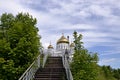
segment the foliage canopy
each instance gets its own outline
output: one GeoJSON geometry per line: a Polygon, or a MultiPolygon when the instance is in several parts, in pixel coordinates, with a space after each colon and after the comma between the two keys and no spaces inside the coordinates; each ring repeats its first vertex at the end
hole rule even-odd
{"type": "Polygon", "coordinates": [[[71,68],[74,80],[120,80],[120,69],[113,69],[109,66],[100,66],[97,64],[98,60],[98,56],[97,53],[93,53],[88,51],[88,50],[84,48],[83,43],[81,40],[82,40],[82,34],[80,34],[78,35],[76,31],[73,33],[74,39],[75,49],[72,62],[71,64],[71,68]]]}
{"type": "Polygon", "coordinates": [[[18,13],[15,17],[14,15],[5,13],[1,15],[0,20],[0,80],[17,80],[23,72],[26,69],[39,53],[40,42],[40,38],[38,34],[38,28],[36,26],[37,20],[27,13],[18,13]]]}
{"type": "Polygon", "coordinates": [[[97,76],[98,72],[97,71],[97,67],[98,57],[96,53],[94,54],[90,54],[87,49],[84,48],[82,44],[84,43],[80,40],[82,40],[82,35],[80,34],[79,36],[76,31],[75,31],[73,35],[74,36],[75,50],[74,57],[73,58],[73,62],[71,63],[72,71],[74,78],[74,80],[97,80],[97,76]]]}

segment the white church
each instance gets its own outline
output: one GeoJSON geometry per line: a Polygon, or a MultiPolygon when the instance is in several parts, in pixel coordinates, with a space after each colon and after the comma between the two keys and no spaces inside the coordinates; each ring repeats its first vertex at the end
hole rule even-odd
{"type": "Polygon", "coordinates": [[[49,44],[47,51],[50,56],[61,56],[65,54],[65,51],[69,52],[68,53],[69,59],[71,62],[74,52],[74,47],[75,47],[74,43],[70,43],[69,40],[69,36],[66,38],[62,33],[62,37],[61,35],[60,39],[57,40],[56,44],[56,48],[54,48],[51,44],[50,42],[50,46],[49,44]]]}

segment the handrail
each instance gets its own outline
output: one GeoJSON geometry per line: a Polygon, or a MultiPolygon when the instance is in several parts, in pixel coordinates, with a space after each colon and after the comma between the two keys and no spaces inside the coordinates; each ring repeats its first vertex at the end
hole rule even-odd
{"type": "Polygon", "coordinates": [[[67,56],[65,55],[62,56],[63,65],[65,69],[67,77],[68,80],[73,80],[73,78],[69,65],[67,58],[67,56]]]}
{"type": "Polygon", "coordinates": [[[44,55],[42,68],[44,68],[45,65],[48,57],[48,53],[45,53],[44,55]]]}
{"type": "Polygon", "coordinates": [[[18,80],[32,80],[34,77],[35,73],[38,69],[40,66],[40,55],[38,55],[38,56],[30,66],[23,74],[18,80]]]}

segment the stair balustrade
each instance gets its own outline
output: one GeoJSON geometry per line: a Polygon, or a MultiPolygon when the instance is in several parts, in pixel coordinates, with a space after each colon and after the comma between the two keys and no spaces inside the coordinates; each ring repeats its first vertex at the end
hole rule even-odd
{"type": "Polygon", "coordinates": [[[22,75],[18,80],[33,80],[34,78],[34,76],[36,72],[40,67],[40,66],[44,67],[46,63],[48,57],[48,53],[47,50],[42,50],[40,51],[42,55],[43,54],[44,54],[43,61],[42,65],[41,63],[40,65],[40,55],[38,55],[38,56],[34,61],[29,67],[22,75]]]}
{"type": "Polygon", "coordinates": [[[45,65],[48,57],[48,52],[44,54],[43,63],[42,67],[43,69],[45,65]]]}
{"type": "Polygon", "coordinates": [[[65,69],[67,77],[67,80],[73,80],[73,78],[69,65],[67,58],[67,55],[63,55],[62,57],[63,65],[65,69]]]}
{"type": "Polygon", "coordinates": [[[35,73],[38,69],[40,66],[40,54],[29,67],[18,80],[32,80],[34,77],[35,73]]]}

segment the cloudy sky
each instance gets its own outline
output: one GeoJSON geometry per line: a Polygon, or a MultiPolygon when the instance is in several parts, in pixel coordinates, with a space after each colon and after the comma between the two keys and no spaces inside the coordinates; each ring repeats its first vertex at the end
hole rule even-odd
{"type": "Polygon", "coordinates": [[[109,65],[113,67],[114,68],[120,68],[120,0],[12,0],[1,0],[0,3],[0,15],[6,12],[9,13],[11,13],[15,15],[19,13],[20,12],[29,12],[33,17],[37,18],[37,26],[39,29],[39,33],[42,37],[42,40],[41,40],[44,47],[47,47],[51,41],[55,48],[56,42],[61,36],[63,32],[65,36],[70,36],[70,41],[74,40],[73,39],[73,36],[72,36],[75,29],[79,34],[83,34],[83,40],[85,48],[86,48],[91,52],[97,52],[99,56],[99,64],[102,65],[109,65]]]}

